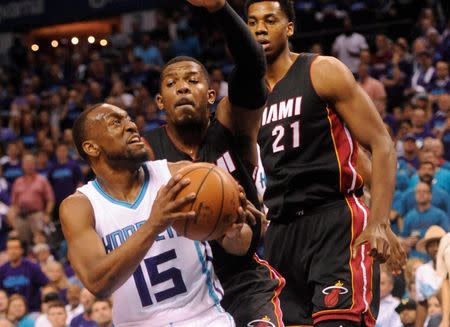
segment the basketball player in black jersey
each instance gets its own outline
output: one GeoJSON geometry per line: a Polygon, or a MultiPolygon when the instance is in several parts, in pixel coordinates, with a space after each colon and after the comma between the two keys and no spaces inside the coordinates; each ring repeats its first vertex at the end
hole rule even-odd
{"type": "Polygon", "coordinates": [[[247,24],[256,39],[263,47],[267,62],[266,82],[271,92],[262,115],[258,140],[261,150],[261,158],[268,182],[264,197],[270,222],[265,239],[265,254],[268,260],[286,279],[286,286],[280,297],[285,324],[290,325],[311,325],[323,327],[374,326],[379,304],[379,276],[378,263],[387,262],[394,271],[400,270],[405,260],[405,255],[389,224],[389,213],[395,181],[396,157],[391,139],[367,94],[359,87],[350,71],[336,58],[294,53],[289,50],[288,39],[294,32],[294,12],[292,0],[248,0],[246,4],[247,24]],[[363,180],[356,168],[359,143],[370,151],[372,156],[371,193],[371,212],[361,200],[363,180]]]}
{"type": "MultiPolygon", "coordinates": [[[[177,57],[167,63],[162,70],[160,93],[156,99],[158,107],[167,111],[168,124],[144,136],[149,145],[151,156],[156,159],[166,158],[171,161],[186,160],[212,162],[229,171],[244,188],[248,199],[259,209],[259,202],[252,174],[257,166],[256,140],[258,128],[253,122],[261,116],[261,109],[266,100],[267,93],[264,81],[265,63],[264,55],[261,47],[253,38],[242,19],[224,1],[189,1],[195,4],[217,3],[218,10],[209,9],[222,27],[231,53],[235,61],[236,65],[229,82],[229,96],[219,103],[214,120],[210,120],[210,114],[208,106],[214,103],[216,93],[211,88],[206,68],[195,59],[187,57],[177,57]]],[[[255,253],[262,231],[261,214],[256,224],[245,224],[243,230],[247,230],[248,252],[241,256],[229,255],[217,242],[212,242],[215,270],[224,288],[225,294],[221,304],[233,317],[238,327],[257,326],[283,326],[278,296],[284,285],[284,279],[264,261],[259,259],[255,253]]]]}

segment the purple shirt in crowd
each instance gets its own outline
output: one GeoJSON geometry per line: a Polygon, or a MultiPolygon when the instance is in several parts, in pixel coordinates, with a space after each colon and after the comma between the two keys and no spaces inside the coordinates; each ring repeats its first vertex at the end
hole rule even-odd
{"type": "Polygon", "coordinates": [[[46,285],[49,281],[38,265],[24,258],[18,267],[12,267],[9,262],[0,267],[0,287],[6,291],[10,295],[17,293],[22,295],[28,300],[28,306],[30,311],[40,311],[40,288],[46,285]]]}
{"type": "Polygon", "coordinates": [[[55,194],[55,199],[57,204],[61,202],[68,196],[75,192],[78,185],[82,180],[82,174],[79,166],[75,161],[70,161],[64,164],[55,163],[50,169],[48,173],[48,179],[52,186],[55,194]]]}
{"type": "Polygon", "coordinates": [[[83,315],[84,314],[80,314],[72,319],[70,323],[70,327],[97,327],[97,324],[92,320],[86,320],[83,315]]]}

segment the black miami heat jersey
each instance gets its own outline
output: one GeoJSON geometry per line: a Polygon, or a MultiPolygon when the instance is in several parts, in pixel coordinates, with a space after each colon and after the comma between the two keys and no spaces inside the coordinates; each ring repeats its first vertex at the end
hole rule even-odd
{"type": "MultiPolygon", "coordinates": [[[[246,164],[241,157],[237,155],[235,142],[232,133],[218,121],[214,119],[210,124],[203,142],[199,149],[197,161],[214,163],[218,166],[228,171],[240,184],[244,188],[247,198],[258,208],[260,207],[255,184],[251,173],[253,170],[250,164],[246,164]]],[[[173,162],[184,160],[192,161],[191,157],[177,147],[176,142],[172,140],[167,132],[166,127],[164,126],[147,133],[144,137],[153,153],[153,159],[166,159],[173,162]]],[[[248,264],[255,264],[252,258],[253,253],[249,253],[248,257],[239,257],[227,254],[223,249],[212,242],[212,246],[215,259],[219,256],[225,256],[229,258],[227,266],[219,266],[215,268],[216,272],[220,279],[224,274],[228,274],[235,269],[241,269],[248,264]]],[[[251,245],[252,250],[256,250],[259,241],[260,221],[254,226],[252,226],[254,236],[251,245]]]]}
{"type": "Polygon", "coordinates": [[[317,95],[313,87],[310,76],[310,66],[316,55],[310,54],[300,54],[286,74],[274,87],[268,98],[267,104],[264,110],[258,140],[261,150],[261,158],[267,176],[267,188],[264,195],[264,203],[269,209],[268,219],[279,221],[291,218],[304,209],[315,207],[343,198],[343,194],[351,193],[361,189],[363,182],[361,176],[356,172],[357,144],[336,111],[317,95]]]}

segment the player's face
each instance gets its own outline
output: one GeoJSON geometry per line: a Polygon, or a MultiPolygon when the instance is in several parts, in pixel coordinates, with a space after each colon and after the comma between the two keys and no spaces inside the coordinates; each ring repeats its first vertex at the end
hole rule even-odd
{"type": "Polygon", "coordinates": [[[280,54],[288,48],[288,38],[293,35],[294,28],[294,24],[288,20],[279,3],[275,1],[264,1],[251,4],[248,9],[247,16],[248,17],[247,24],[249,28],[254,35],[257,41],[262,45],[267,59],[269,63],[274,61],[280,54]]]}
{"type": "Polygon", "coordinates": [[[96,157],[102,156],[110,165],[116,165],[134,167],[138,166],[148,158],[145,145],[142,141],[135,124],[128,115],[126,111],[111,105],[103,105],[90,113],[90,121],[88,133],[88,140],[82,144],[86,154],[96,157]]]}
{"type": "Polygon", "coordinates": [[[209,113],[208,104],[214,103],[215,99],[215,91],[209,88],[208,81],[202,69],[197,63],[189,61],[183,61],[172,64],[165,69],[161,78],[161,88],[160,93],[156,98],[157,105],[161,109],[165,109],[167,113],[168,123],[177,126],[197,125],[204,126],[209,122],[209,113]]]}

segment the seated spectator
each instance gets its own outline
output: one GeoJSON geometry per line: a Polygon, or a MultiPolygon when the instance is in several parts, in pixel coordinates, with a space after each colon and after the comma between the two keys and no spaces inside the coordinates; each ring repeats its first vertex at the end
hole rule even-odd
{"type": "Polygon", "coordinates": [[[180,25],[177,29],[177,37],[170,46],[170,53],[172,57],[181,56],[189,56],[194,58],[198,58],[201,53],[201,44],[197,35],[194,34],[187,24],[186,26],[180,25]]]}
{"type": "Polygon", "coordinates": [[[96,299],[93,304],[92,307],[92,319],[96,322],[99,327],[111,327],[113,326],[112,319],[112,304],[111,300],[107,299],[96,299]]]}
{"type": "Polygon", "coordinates": [[[435,70],[435,74],[432,78],[427,88],[427,92],[434,98],[440,95],[450,93],[450,84],[449,67],[449,63],[442,61],[438,61],[435,65],[436,69],[435,70]]]}
{"type": "Polygon", "coordinates": [[[46,266],[44,271],[51,285],[57,288],[60,300],[67,303],[67,298],[66,296],[69,285],[68,279],[64,271],[64,267],[60,262],[56,261],[50,261],[46,266]]]}
{"type": "Polygon", "coordinates": [[[422,50],[416,54],[417,58],[418,68],[413,74],[410,80],[410,88],[415,92],[424,92],[430,87],[433,76],[434,76],[435,70],[433,63],[432,53],[428,50],[422,50]]]}
{"type": "Polygon", "coordinates": [[[93,294],[89,292],[86,288],[82,288],[80,295],[80,301],[84,309],[83,313],[80,314],[72,319],[70,323],[70,327],[77,327],[81,326],[86,327],[97,327],[96,322],[92,318],[92,306],[94,302],[95,298],[93,294]]]}
{"type": "Polygon", "coordinates": [[[437,96],[436,106],[437,104],[437,111],[433,113],[432,120],[431,118],[430,124],[432,128],[434,133],[439,136],[443,136],[442,135],[446,128],[447,122],[448,113],[450,113],[450,93],[445,93],[437,96]]]}
{"type": "Polygon", "coordinates": [[[3,177],[7,180],[10,186],[12,185],[17,178],[23,175],[22,165],[20,159],[20,150],[17,142],[12,142],[7,145],[6,156],[2,158],[3,163],[2,164],[3,177]]]}
{"type": "Polygon", "coordinates": [[[13,323],[6,318],[0,318],[0,327],[15,327],[13,323]]]}
{"type": "Polygon", "coordinates": [[[17,293],[24,296],[26,298],[30,311],[38,311],[40,308],[40,288],[48,284],[48,280],[47,278],[38,265],[25,258],[26,249],[24,243],[16,237],[11,236],[7,242],[7,248],[8,262],[0,267],[0,287],[6,291],[10,295],[17,293]]]}
{"type": "Polygon", "coordinates": [[[43,271],[45,271],[49,263],[55,261],[54,257],[51,253],[50,246],[46,243],[37,243],[33,248],[33,252],[36,258],[39,265],[43,271]]]}
{"type": "MultiPolygon", "coordinates": [[[[450,194],[450,173],[447,169],[443,169],[439,167],[439,163],[438,159],[435,154],[431,151],[420,151],[419,156],[420,162],[432,162],[435,167],[434,178],[431,184],[439,187],[449,194],[450,194]]],[[[410,178],[408,187],[415,187],[419,181],[419,177],[417,173],[410,178]]]]}
{"type": "Polygon", "coordinates": [[[376,327],[386,327],[399,326],[401,325],[400,318],[398,314],[394,309],[400,304],[400,300],[392,296],[392,292],[394,285],[394,278],[391,272],[386,269],[381,269],[380,278],[380,304],[379,313],[376,322],[376,327]]]}
{"type": "Polygon", "coordinates": [[[35,327],[52,327],[48,314],[48,310],[51,305],[56,302],[61,302],[61,301],[58,294],[56,289],[52,286],[47,286],[42,289],[41,308],[40,315],[36,318],[35,323],[35,327]]]}
{"type": "Polygon", "coordinates": [[[415,136],[411,133],[407,133],[403,138],[403,155],[398,158],[398,160],[400,167],[398,168],[402,169],[403,162],[409,165],[410,167],[409,172],[413,171],[419,167],[418,149],[415,136]]]}
{"type": "Polygon", "coordinates": [[[429,142],[427,149],[428,149],[433,152],[436,158],[438,165],[437,167],[440,168],[450,171],[450,161],[445,160],[444,155],[444,147],[442,141],[439,139],[432,138],[429,142]]]}
{"type": "Polygon", "coordinates": [[[47,312],[48,318],[51,324],[51,327],[66,327],[67,313],[65,309],[65,304],[60,301],[55,301],[49,305],[47,312]]]}
{"type": "Polygon", "coordinates": [[[139,45],[134,48],[134,53],[135,57],[139,57],[142,58],[143,62],[148,66],[150,70],[159,72],[164,63],[162,57],[160,50],[156,46],[152,44],[152,41],[149,34],[147,33],[142,35],[141,42],[139,45]]]}
{"type": "Polygon", "coordinates": [[[9,300],[8,295],[6,291],[2,289],[0,289],[0,318],[6,318],[6,314],[9,300]]]}
{"type": "MultiPolygon", "coordinates": [[[[431,204],[445,212],[449,218],[450,222],[450,195],[439,187],[432,183],[434,178],[435,172],[435,165],[431,162],[421,162],[421,163],[417,172],[420,181],[431,185],[431,204]]],[[[415,188],[410,188],[404,192],[401,196],[399,201],[395,207],[397,211],[401,216],[405,216],[410,209],[416,207],[416,192],[415,188]]]]}
{"type": "Polygon", "coordinates": [[[83,313],[84,309],[83,306],[80,301],[81,291],[81,287],[78,285],[74,284],[70,284],[68,288],[67,289],[67,293],[66,295],[68,304],[66,305],[67,319],[67,324],[70,324],[70,321],[75,317],[83,313]]]}
{"type": "Polygon", "coordinates": [[[441,303],[440,296],[436,295],[432,296],[428,299],[428,306],[427,315],[424,326],[429,327],[439,327],[442,320],[442,315],[443,313],[441,303]]]}
{"type": "Polygon", "coordinates": [[[16,327],[34,327],[34,321],[28,314],[27,302],[25,298],[21,295],[17,294],[10,295],[9,302],[7,312],[7,319],[14,323],[16,327]]]}
{"type": "Polygon", "coordinates": [[[416,301],[418,305],[417,312],[417,320],[418,326],[422,326],[424,323],[427,315],[428,301],[431,297],[439,292],[443,282],[443,278],[438,273],[436,269],[436,262],[438,249],[440,240],[446,234],[445,230],[438,226],[434,225],[427,229],[427,231],[424,238],[417,243],[417,251],[426,252],[431,259],[431,260],[418,268],[416,274],[416,301]]]}
{"type": "Polygon", "coordinates": [[[415,137],[418,148],[421,148],[423,144],[423,141],[426,137],[433,136],[427,125],[427,115],[425,109],[418,107],[416,107],[413,111],[411,116],[411,120],[412,126],[411,132],[415,137]]]}
{"type": "Polygon", "coordinates": [[[406,291],[408,291],[404,294],[403,298],[409,298],[413,299],[416,298],[416,288],[415,279],[417,268],[424,264],[424,260],[419,258],[411,258],[406,261],[407,262],[406,266],[404,270],[404,277],[406,286],[406,291]]]}
{"type": "Polygon", "coordinates": [[[417,313],[416,304],[413,300],[409,299],[404,299],[400,303],[395,310],[399,314],[401,322],[401,327],[415,327],[416,317],[417,313]]]}

